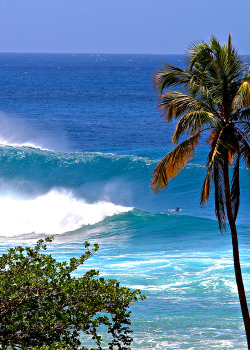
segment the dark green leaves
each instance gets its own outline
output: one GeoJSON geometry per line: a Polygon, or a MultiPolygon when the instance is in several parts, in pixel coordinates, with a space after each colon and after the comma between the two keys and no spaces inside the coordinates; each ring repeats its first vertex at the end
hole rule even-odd
{"type": "Polygon", "coordinates": [[[144,299],[139,290],[131,291],[127,288],[121,287],[116,280],[107,280],[98,277],[98,272],[94,270],[87,271],[82,277],[72,277],[72,273],[99,249],[97,244],[90,250],[88,241],[84,244],[87,251],[78,258],[71,258],[69,263],[64,262],[59,263],[49,254],[42,254],[41,249],[46,250],[46,242],[52,242],[52,237],[44,240],[39,240],[34,248],[18,246],[0,257],[0,346],[4,349],[79,349],[90,349],[82,346],[79,340],[80,331],[91,336],[97,347],[91,349],[102,349],[102,337],[98,334],[100,326],[106,326],[106,332],[110,334],[108,347],[113,350],[116,345],[120,349],[130,349],[131,338],[129,305],[139,299],[144,299]]]}

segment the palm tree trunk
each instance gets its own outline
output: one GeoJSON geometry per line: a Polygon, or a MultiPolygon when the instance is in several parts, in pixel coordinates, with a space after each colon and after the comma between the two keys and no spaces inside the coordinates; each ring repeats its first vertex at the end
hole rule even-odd
{"type": "Polygon", "coordinates": [[[226,205],[228,221],[230,226],[231,231],[232,243],[233,250],[234,266],[236,281],[242,314],[244,323],[247,340],[248,345],[248,349],[250,350],[250,321],[248,307],[247,302],[241,270],[238,242],[237,231],[232,209],[231,195],[229,178],[229,174],[228,157],[226,156],[223,170],[224,174],[224,182],[226,205]]]}

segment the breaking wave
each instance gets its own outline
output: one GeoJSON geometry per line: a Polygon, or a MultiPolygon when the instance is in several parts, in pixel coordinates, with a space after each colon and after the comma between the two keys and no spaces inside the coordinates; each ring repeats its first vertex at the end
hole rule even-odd
{"type": "Polygon", "coordinates": [[[37,234],[61,234],[66,232],[73,231],[85,225],[93,225],[107,217],[132,210],[134,208],[125,207],[108,202],[98,202],[91,204],[87,203],[83,200],[77,199],[69,192],[52,190],[48,193],[33,199],[24,199],[14,198],[10,196],[5,196],[0,198],[0,210],[1,214],[0,227],[0,236],[10,237],[18,235],[28,234],[32,233],[37,234]]]}

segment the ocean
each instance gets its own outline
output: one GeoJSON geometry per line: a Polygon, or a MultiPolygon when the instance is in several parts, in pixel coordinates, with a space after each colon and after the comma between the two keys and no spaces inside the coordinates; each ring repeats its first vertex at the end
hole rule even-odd
{"type": "MultiPolygon", "coordinates": [[[[155,195],[150,188],[151,175],[158,162],[172,147],[171,138],[175,125],[167,124],[157,109],[157,95],[152,83],[152,76],[166,61],[182,67],[185,58],[180,55],[35,54],[6,54],[0,55],[0,254],[17,244],[29,245],[48,235],[55,235],[55,241],[49,245],[49,251],[60,261],[79,256],[83,251],[83,241],[100,244],[100,250],[78,270],[79,275],[90,268],[100,270],[100,276],[116,278],[122,285],[132,288],[139,288],[148,298],[131,306],[133,335],[134,341],[130,349],[193,349],[197,350],[218,349],[247,349],[234,275],[230,231],[220,233],[214,212],[213,193],[207,206],[200,207],[200,194],[206,171],[205,166],[208,148],[204,139],[194,157],[182,173],[170,183],[166,191],[155,195]],[[180,207],[183,211],[169,213],[168,209],[180,207]]],[[[250,231],[249,198],[250,191],[249,172],[241,165],[241,199],[239,215],[237,220],[242,268],[247,295],[250,299],[250,231]]]]}

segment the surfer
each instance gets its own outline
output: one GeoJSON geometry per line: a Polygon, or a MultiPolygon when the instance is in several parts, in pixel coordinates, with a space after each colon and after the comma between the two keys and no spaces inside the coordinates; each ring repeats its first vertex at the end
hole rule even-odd
{"type": "Polygon", "coordinates": [[[169,212],[172,212],[177,211],[178,212],[183,210],[178,207],[174,209],[168,209],[169,212]]]}

